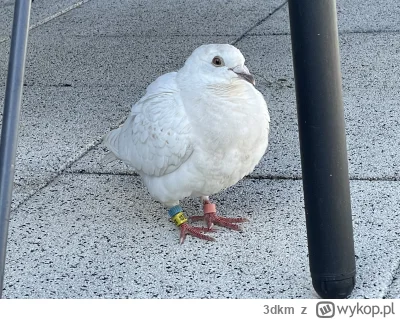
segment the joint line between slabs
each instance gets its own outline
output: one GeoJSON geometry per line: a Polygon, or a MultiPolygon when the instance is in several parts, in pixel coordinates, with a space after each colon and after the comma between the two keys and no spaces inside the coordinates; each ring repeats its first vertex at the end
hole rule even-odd
{"type": "Polygon", "coordinates": [[[287,0],[279,6],[270,13],[265,17],[260,20],[255,24],[247,30],[244,33],[231,43],[232,45],[236,45],[239,42],[247,35],[253,30],[264,22],[268,19],[273,15],[287,4],[287,0]]]}

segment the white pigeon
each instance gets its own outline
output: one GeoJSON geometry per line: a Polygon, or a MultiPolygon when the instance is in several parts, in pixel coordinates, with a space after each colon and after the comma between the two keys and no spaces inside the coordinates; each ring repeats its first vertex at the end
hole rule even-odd
{"type": "Polygon", "coordinates": [[[230,44],[210,44],[201,46],[192,53],[179,71],[162,75],[149,85],[144,96],[132,107],[131,113],[124,124],[107,134],[104,139],[104,144],[111,152],[108,157],[118,158],[131,167],[141,176],[152,197],[165,205],[169,210],[169,215],[180,229],[180,240],[182,244],[188,234],[207,240],[215,239],[202,233],[212,231],[214,224],[236,230],[241,230],[237,224],[248,220],[244,218],[225,218],[217,215],[215,205],[210,202],[209,196],[235,184],[254,169],[264,154],[268,145],[269,123],[269,113],[263,96],[255,87],[254,78],[244,64],[245,60],[241,52],[230,44]],[[192,221],[205,220],[208,227],[195,227],[190,225],[178,201],[190,196],[200,197],[203,203],[204,216],[191,217],[192,221]]]}

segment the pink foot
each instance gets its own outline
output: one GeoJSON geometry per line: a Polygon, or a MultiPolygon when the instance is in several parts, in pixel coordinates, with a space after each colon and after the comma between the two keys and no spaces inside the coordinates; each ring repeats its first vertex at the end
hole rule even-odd
{"type": "Polygon", "coordinates": [[[214,230],[209,228],[203,227],[195,227],[190,225],[186,222],[179,226],[180,230],[180,242],[182,245],[185,239],[188,234],[201,239],[211,241],[216,240],[212,237],[203,234],[202,232],[214,232],[214,230]]]}
{"type": "Polygon", "coordinates": [[[190,217],[191,221],[198,221],[203,220],[206,222],[208,229],[212,229],[213,225],[218,225],[227,228],[240,231],[241,227],[235,223],[241,223],[249,221],[245,218],[230,218],[218,216],[216,213],[216,205],[209,202],[210,201],[205,201],[203,205],[204,216],[196,216],[190,217]]]}

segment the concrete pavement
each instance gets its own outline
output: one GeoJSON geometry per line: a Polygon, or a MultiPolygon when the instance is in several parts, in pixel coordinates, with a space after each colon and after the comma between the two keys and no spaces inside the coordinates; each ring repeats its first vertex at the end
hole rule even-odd
{"type": "MultiPolygon", "coordinates": [[[[112,1],[37,0],[32,5],[32,28],[29,40],[23,108],[5,279],[4,296],[10,298],[316,298],[309,275],[290,39],[287,5],[284,0],[264,1],[162,1],[112,1]],[[178,232],[159,203],[152,200],[138,177],[122,164],[100,167],[99,161],[105,153],[99,144],[103,135],[121,123],[149,83],[162,73],[178,69],[193,49],[202,43],[234,43],[245,55],[249,69],[256,75],[257,86],[267,99],[271,115],[271,136],[269,150],[253,173],[235,186],[213,197],[223,215],[244,216],[250,219],[241,233],[221,229],[214,235],[218,241],[211,243],[189,237],[183,246],[178,244],[178,232]]],[[[400,124],[399,80],[400,56],[399,3],[384,1],[338,0],[338,9],[344,96],[357,266],[357,282],[352,298],[400,298],[400,212],[400,124]]],[[[8,32],[0,33],[0,102],[3,103],[9,47],[8,32]]],[[[1,31],[10,27],[13,1],[6,1],[0,8],[1,31]]],[[[198,214],[200,206],[197,201],[189,199],[182,203],[188,215],[198,214]]]]}

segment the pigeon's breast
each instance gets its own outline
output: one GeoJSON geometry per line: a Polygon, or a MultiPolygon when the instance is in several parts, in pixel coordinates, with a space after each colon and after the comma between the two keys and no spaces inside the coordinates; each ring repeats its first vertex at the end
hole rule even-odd
{"type": "Polygon", "coordinates": [[[219,151],[203,152],[198,156],[193,153],[193,162],[198,178],[202,180],[201,189],[197,190],[205,195],[210,195],[218,192],[226,188],[235,184],[245,176],[252,172],[261,159],[267,149],[268,141],[266,131],[264,136],[260,135],[257,142],[251,143],[244,140],[238,141],[236,145],[232,145],[223,148],[219,151]]]}
{"type": "Polygon", "coordinates": [[[170,206],[176,205],[178,201],[189,196],[207,196],[217,193],[226,188],[235,184],[254,169],[264,154],[268,146],[269,118],[267,106],[263,96],[253,86],[246,84],[243,94],[229,94],[229,92],[215,96],[204,94],[196,99],[191,99],[192,104],[184,103],[191,129],[190,137],[193,150],[190,156],[181,166],[171,173],[160,176],[142,176],[152,196],[158,200],[170,206]]]}
{"type": "Polygon", "coordinates": [[[264,99],[260,93],[254,89],[245,97],[239,97],[224,102],[220,101],[214,108],[216,111],[208,114],[207,119],[202,122],[201,127],[202,132],[197,132],[197,139],[195,149],[192,160],[194,167],[197,171],[196,175],[202,179],[203,183],[201,189],[197,191],[206,195],[210,195],[235,184],[246,175],[252,172],[266,151],[268,144],[269,122],[269,116],[266,103],[264,99]]]}

